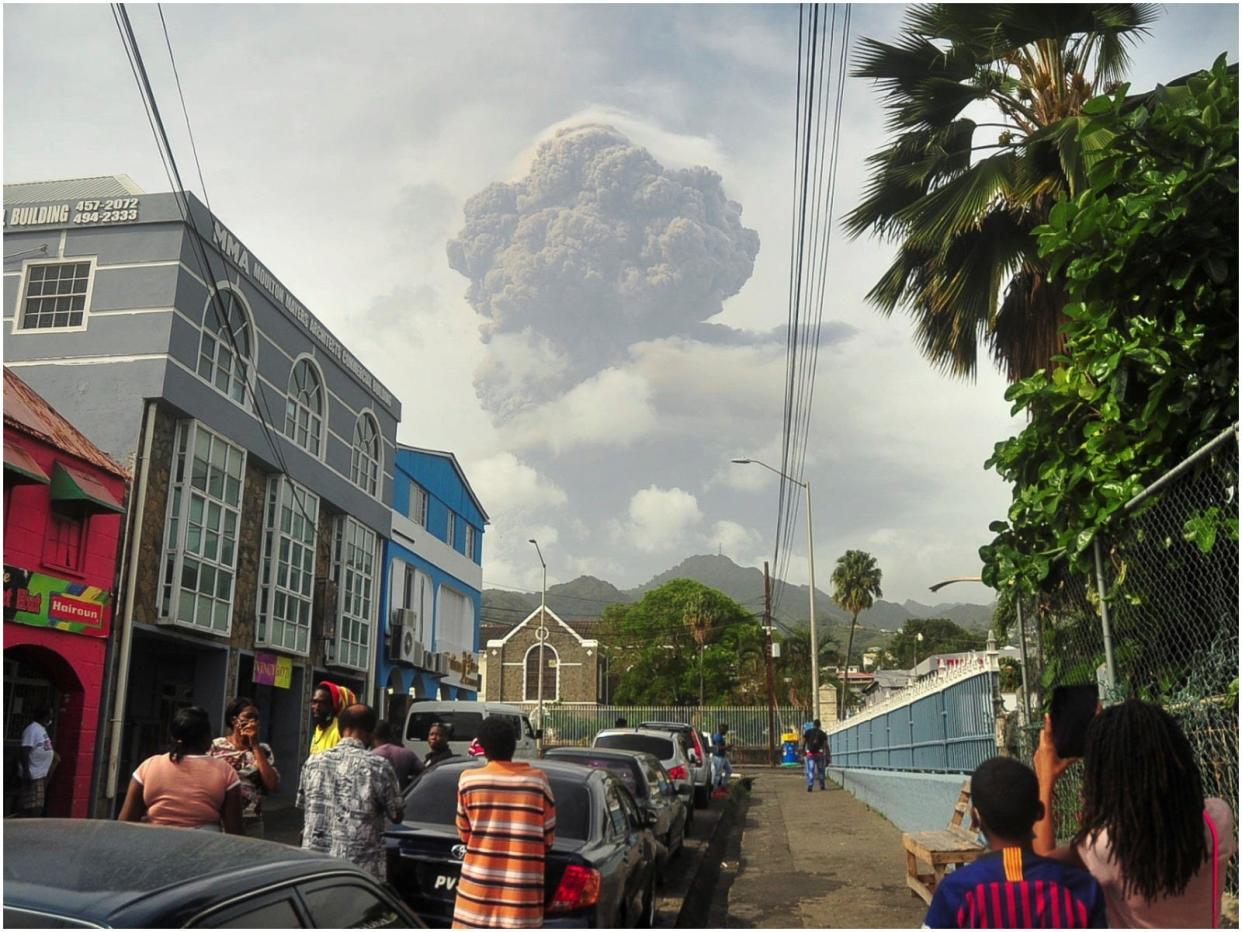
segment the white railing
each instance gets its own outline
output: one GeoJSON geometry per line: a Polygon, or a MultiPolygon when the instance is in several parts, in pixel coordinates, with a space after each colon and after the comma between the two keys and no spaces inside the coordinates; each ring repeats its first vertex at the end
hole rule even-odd
{"type": "Polygon", "coordinates": [[[907,705],[917,699],[940,691],[954,684],[986,672],[997,672],[999,668],[999,655],[994,652],[979,654],[972,654],[952,665],[940,668],[934,673],[905,688],[894,692],[884,699],[825,729],[830,736],[848,728],[907,705]]]}

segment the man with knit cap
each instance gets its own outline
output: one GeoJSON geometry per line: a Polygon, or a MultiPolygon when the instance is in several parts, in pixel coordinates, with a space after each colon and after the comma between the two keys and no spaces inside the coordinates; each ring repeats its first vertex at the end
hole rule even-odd
{"type": "Polygon", "coordinates": [[[357,702],[357,697],[351,689],[328,681],[323,681],[315,688],[310,704],[311,713],[315,726],[309,753],[313,755],[334,747],[339,743],[341,737],[338,726],[338,717],[345,708],[357,702]]]}

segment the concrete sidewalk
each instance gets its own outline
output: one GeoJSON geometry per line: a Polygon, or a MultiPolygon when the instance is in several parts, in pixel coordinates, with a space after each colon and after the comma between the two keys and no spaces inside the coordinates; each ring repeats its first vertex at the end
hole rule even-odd
{"type": "Polygon", "coordinates": [[[745,769],[738,772],[754,777],[741,840],[740,863],[729,891],[726,928],[919,928],[926,912],[926,906],[905,885],[905,861],[900,830],[849,794],[829,783],[829,790],[808,793],[801,770],[745,769]]]}

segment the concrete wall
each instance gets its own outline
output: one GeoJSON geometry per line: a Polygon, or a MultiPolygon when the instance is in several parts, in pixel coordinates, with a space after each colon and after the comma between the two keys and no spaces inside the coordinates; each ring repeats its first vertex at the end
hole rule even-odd
{"type": "Polygon", "coordinates": [[[907,832],[942,829],[947,825],[959,795],[961,786],[969,775],[901,772],[838,768],[829,766],[828,773],[831,779],[840,784],[857,798],[885,816],[900,829],[907,832]]]}

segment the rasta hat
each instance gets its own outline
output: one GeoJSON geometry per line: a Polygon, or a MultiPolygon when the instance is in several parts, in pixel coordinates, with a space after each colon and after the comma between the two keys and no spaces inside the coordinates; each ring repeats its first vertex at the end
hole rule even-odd
{"type": "Polygon", "coordinates": [[[327,690],[331,697],[334,716],[339,716],[343,709],[358,702],[357,696],[351,689],[328,681],[322,681],[317,687],[327,690]]]}

